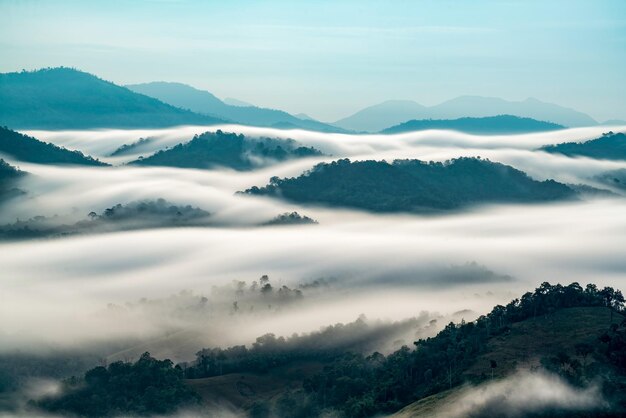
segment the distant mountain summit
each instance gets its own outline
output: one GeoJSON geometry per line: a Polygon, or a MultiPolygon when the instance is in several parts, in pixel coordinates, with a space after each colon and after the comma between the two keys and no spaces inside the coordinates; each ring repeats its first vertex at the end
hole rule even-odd
{"type": "Polygon", "coordinates": [[[222,101],[208,91],[200,90],[185,84],[169,82],[152,82],[148,83],[128,85],[129,90],[158,99],[166,103],[198,113],[209,115],[237,123],[255,126],[274,127],[284,129],[304,129],[323,132],[345,132],[345,130],[336,126],[326,124],[312,119],[300,118],[280,110],[256,107],[244,102],[233,99],[228,99],[228,103],[222,101]]]}
{"type": "Polygon", "coordinates": [[[348,117],[333,123],[337,126],[358,131],[377,132],[392,126],[400,124],[409,120],[438,119],[454,119],[468,117],[476,118],[503,115],[509,115],[549,122],[568,127],[594,126],[599,123],[586,114],[564,107],[530,98],[523,101],[509,101],[497,98],[474,96],[462,96],[428,108],[412,101],[389,101],[366,108],[348,117]]]}
{"type": "Polygon", "coordinates": [[[508,134],[537,132],[564,129],[563,126],[549,122],[538,121],[530,118],[524,118],[508,115],[500,115],[496,116],[479,118],[462,118],[450,120],[442,119],[412,120],[383,130],[382,133],[387,134],[399,133],[430,129],[444,129],[476,134],[508,134]]]}
{"type": "Polygon", "coordinates": [[[90,74],[70,68],[54,68],[28,72],[20,72],[0,74],[0,124],[19,129],[27,128],[36,129],[59,129],[114,128],[162,127],[193,124],[204,125],[223,122],[215,117],[201,115],[166,104],[158,100],[136,93],[90,74]]]}
{"type": "Polygon", "coordinates": [[[376,105],[365,108],[350,116],[333,123],[333,124],[342,128],[357,131],[374,132],[378,132],[384,129],[410,120],[428,118],[428,108],[415,102],[407,100],[390,100],[376,105]]]}

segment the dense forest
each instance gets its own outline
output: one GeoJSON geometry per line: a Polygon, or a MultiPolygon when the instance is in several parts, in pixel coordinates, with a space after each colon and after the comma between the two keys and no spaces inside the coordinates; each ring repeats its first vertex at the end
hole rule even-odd
{"type": "Polygon", "coordinates": [[[586,157],[599,159],[618,160],[622,160],[626,159],[626,134],[622,133],[614,133],[611,131],[604,134],[599,138],[583,142],[571,142],[554,145],[547,145],[540,148],[540,150],[551,153],[561,154],[573,157],[586,157]]]}
{"type": "Polygon", "coordinates": [[[196,168],[227,167],[237,170],[250,170],[270,161],[282,161],[290,159],[323,155],[320,151],[310,147],[299,146],[296,141],[267,138],[254,139],[248,138],[241,134],[227,133],[218,130],[214,132],[206,132],[200,135],[196,135],[191,141],[184,144],[179,144],[169,149],[160,151],[150,156],[129,163],[133,165],[154,166],[165,166],[185,168],[196,168]]]}
{"type": "Polygon", "coordinates": [[[472,204],[502,202],[545,202],[573,198],[576,193],[566,185],[550,180],[540,182],[532,179],[524,173],[509,166],[477,158],[460,158],[443,162],[425,162],[417,160],[397,160],[392,163],[381,161],[351,161],[347,159],[318,164],[314,168],[298,177],[281,179],[273,177],[265,188],[253,187],[244,192],[253,195],[264,195],[282,198],[293,202],[356,208],[379,212],[422,212],[436,210],[456,209],[472,204]]]}
{"type": "Polygon", "coordinates": [[[4,199],[5,200],[25,193],[20,189],[15,186],[16,180],[24,176],[24,172],[12,166],[2,159],[0,159],[0,205],[4,199]]]}
{"type": "Polygon", "coordinates": [[[318,224],[317,221],[305,215],[301,215],[297,212],[292,212],[290,213],[285,213],[278,215],[272,219],[262,224],[262,225],[266,226],[285,225],[299,225],[314,224],[318,224]]]}
{"type": "Polygon", "coordinates": [[[270,416],[307,417],[333,412],[346,417],[364,417],[393,412],[419,399],[456,387],[469,380],[474,383],[493,379],[494,369],[500,376],[511,371],[492,359],[482,359],[488,363],[481,374],[468,374],[468,370],[487,352],[491,341],[504,339],[521,323],[540,319],[554,329],[552,338],[556,343],[559,323],[549,319],[559,313],[575,315],[576,309],[595,309],[599,312],[610,312],[601,332],[587,342],[565,341],[558,354],[541,359],[545,368],[560,375],[572,385],[584,385],[601,377],[603,395],[614,402],[609,411],[605,407],[595,415],[591,413],[584,416],[609,416],[626,411],[623,388],[626,376],[626,322],[624,318],[624,298],[621,292],[610,287],[599,288],[592,284],[583,287],[576,283],[565,286],[545,282],[533,292],[528,292],[504,306],[499,305],[473,322],[450,323],[434,337],[419,340],[387,355],[367,351],[367,344],[374,338],[383,339],[389,334],[368,331],[366,323],[360,320],[348,325],[336,325],[312,334],[284,338],[269,334],[258,338],[251,347],[209,348],[199,351],[194,363],[175,366],[167,360],[160,362],[145,354],[134,364],[117,362],[105,367],[97,367],[85,373],[84,377],[67,379],[65,385],[68,390],[61,395],[38,401],[36,406],[50,411],[75,413],[80,415],[101,416],[124,412],[142,415],[171,411],[175,408],[196,405],[197,397],[183,385],[183,378],[194,379],[238,373],[254,372],[269,375],[282,366],[311,359],[324,362],[325,366],[305,379],[300,387],[285,387],[282,393],[270,400],[255,403],[248,412],[251,416],[266,417],[270,416]]]}
{"type": "Polygon", "coordinates": [[[44,164],[67,164],[97,166],[106,166],[107,164],[88,156],[79,151],[71,151],[53,144],[40,141],[35,138],[21,134],[5,127],[0,127],[0,151],[22,161],[44,164]]]}
{"type": "Polygon", "coordinates": [[[145,353],[136,363],[114,362],[105,367],[99,366],[86,372],[83,378],[71,378],[64,381],[63,396],[46,398],[33,404],[50,412],[63,414],[68,413],[92,417],[130,415],[151,415],[172,413],[183,407],[192,407],[198,403],[199,398],[182,380],[183,371],[169,360],[158,360],[145,353]]]}
{"type": "Polygon", "coordinates": [[[57,237],[84,233],[88,233],[149,228],[207,225],[211,213],[189,205],[183,206],[175,205],[163,199],[132,202],[125,205],[119,204],[106,209],[99,214],[93,211],[87,214],[84,219],[74,223],[65,223],[63,218],[38,216],[27,220],[18,220],[14,223],[0,226],[0,239],[20,239],[46,237],[57,237]]]}
{"type": "Polygon", "coordinates": [[[191,124],[206,125],[224,122],[217,118],[205,115],[201,115],[166,104],[158,100],[136,93],[90,74],[73,69],[61,67],[46,69],[30,72],[25,71],[0,74],[0,124],[22,129],[79,129],[113,127],[125,128],[140,127],[161,127],[191,124]]]}
{"type": "Polygon", "coordinates": [[[564,126],[549,122],[539,121],[534,119],[508,115],[493,116],[477,118],[473,117],[467,117],[456,119],[433,119],[411,120],[401,124],[384,129],[381,133],[386,134],[391,134],[423,130],[432,129],[439,129],[452,130],[475,134],[508,134],[537,132],[564,129],[564,126]]]}

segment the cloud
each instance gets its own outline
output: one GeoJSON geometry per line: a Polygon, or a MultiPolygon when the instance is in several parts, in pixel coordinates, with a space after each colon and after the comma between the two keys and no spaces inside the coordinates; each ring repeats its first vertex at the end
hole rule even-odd
{"type": "Polygon", "coordinates": [[[520,371],[506,379],[464,389],[445,405],[429,416],[431,417],[461,418],[470,417],[475,418],[496,416],[506,418],[522,417],[534,413],[565,412],[574,412],[589,411],[605,408],[609,405],[603,398],[599,387],[591,386],[584,388],[573,387],[557,376],[540,371],[536,372],[520,371]]]}

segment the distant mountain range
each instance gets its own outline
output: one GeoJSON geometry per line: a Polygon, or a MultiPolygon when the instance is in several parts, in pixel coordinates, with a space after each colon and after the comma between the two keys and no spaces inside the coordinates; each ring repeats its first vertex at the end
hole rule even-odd
{"type": "Polygon", "coordinates": [[[77,129],[113,127],[120,128],[161,127],[196,124],[205,125],[224,123],[220,119],[183,110],[149,97],[136,93],[90,74],[69,68],[55,68],[30,72],[8,73],[0,74],[0,124],[17,129],[77,129]]]}
{"type": "Polygon", "coordinates": [[[430,119],[424,120],[413,120],[385,129],[380,133],[389,134],[431,129],[444,129],[476,134],[507,134],[537,132],[564,129],[563,126],[549,122],[544,122],[529,118],[524,118],[508,115],[495,116],[479,118],[462,118],[450,120],[443,119],[439,120],[430,119]]]}
{"type": "Polygon", "coordinates": [[[89,156],[85,156],[82,152],[69,150],[50,143],[46,143],[37,139],[14,131],[4,127],[0,127],[0,153],[9,155],[17,160],[41,164],[66,164],[96,166],[106,166],[107,164],[100,161],[89,156]]]}
{"type": "Polygon", "coordinates": [[[181,83],[163,82],[152,82],[143,84],[127,85],[126,87],[135,92],[149,96],[178,107],[190,110],[197,113],[208,115],[242,124],[257,126],[272,127],[284,129],[304,129],[323,132],[345,132],[346,130],[308,118],[300,118],[283,111],[279,110],[256,107],[244,102],[234,99],[228,99],[228,103],[219,99],[208,91],[204,91],[181,83]]]}
{"type": "MultiPolygon", "coordinates": [[[[445,120],[463,118],[478,118],[508,115],[554,123],[566,127],[593,126],[598,124],[593,118],[581,112],[533,99],[516,102],[495,98],[472,96],[462,96],[429,108],[412,101],[389,101],[366,108],[348,117],[331,124],[318,121],[305,114],[293,115],[281,110],[258,107],[244,101],[231,98],[221,100],[212,94],[181,83],[157,82],[130,85],[123,87],[78,70],[62,67],[28,72],[0,73],[0,124],[17,129],[78,129],[101,128],[154,128],[184,125],[206,125],[230,123],[285,129],[301,129],[323,132],[378,132],[412,120],[445,120]]],[[[613,120],[604,124],[621,124],[622,121],[613,120]]]]}
{"type": "Polygon", "coordinates": [[[545,202],[573,198],[577,193],[566,185],[550,180],[541,182],[532,179],[523,172],[506,165],[476,158],[460,158],[442,163],[413,160],[397,160],[392,163],[381,161],[352,161],[344,159],[329,163],[322,163],[298,177],[281,179],[274,177],[266,187],[254,187],[245,191],[249,194],[275,197],[298,203],[361,209],[376,212],[426,212],[440,210],[451,210],[477,204],[501,202],[518,203],[545,202]]]}
{"type": "Polygon", "coordinates": [[[599,124],[594,119],[583,113],[557,105],[543,102],[532,98],[517,102],[496,98],[473,96],[462,96],[431,107],[427,107],[412,101],[398,100],[388,101],[363,109],[348,117],[332,123],[342,128],[356,131],[377,132],[410,120],[437,119],[454,119],[468,117],[476,118],[500,115],[509,115],[551,122],[567,127],[593,126],[599,124]]]}
{"type": "Polygon", "coordinates": [[[626,160],[626,134],[609,132],[604,134],[599,138],[583,142],[572,142],[545,146],[539,149],[551,153],[557,153],[573,157],[586,157],[598,159],[619,160],[626,160]]]}

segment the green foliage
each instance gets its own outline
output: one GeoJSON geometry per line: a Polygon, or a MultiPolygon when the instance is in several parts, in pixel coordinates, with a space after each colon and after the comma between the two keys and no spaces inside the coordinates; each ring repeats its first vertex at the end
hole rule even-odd
{"type": "Polygon", "coordinates": [[[189,143],[179,144],[170,149],[159,151],[148,157],[139,159],[130,163],[134,165],[155,166],[166,166],[186,168],[209,168],[218,166],[232,168],[236,170],[249,170],[260,164],[259,160],[283,161],[289,159],[323,155],[319,151],[313,148],[298,146],[295,141],[266,138],[255,140],[247,138],[242,134],[226,133],[219,130],[215,132],[206,132],[200,135],[196,135],[189,143]]]}
{"type": "Polygon", "coordinates": [[[613,133],[612,131],[602,135],[602,137],[584,142],[573,142],[543,146],[540,150],[551,153],[558,153],[573,157],[577,156],[613,160],[622,160],[626,159],[626,134],[622,133],[613,133]]]}
{"type": "Polygon", "coordinates": [[[115,362],[106,367],[100,366],[87,371],[82,378],[72,378],[67,380],[60,396],[46,398],[34,403],[34,405],[49,412],[93,417],[108,416],[117,416],[122,414],[141,415],[151,415],[172,413],[182,407],[193,407],[199,400],[198,396],[184,383],[182,370],[174,365],[170,360],[158,360],[151,357],[149,353],[144,353],[136,363],[115,362]]]}
{"type": "MultiPolygon", "coordinates": [[[[624,308],[624,299],[621,292],[608,287],[599,290],[592,284],[583,289],[577,282],[568,286],[554,285],[545,282],[532,293],[528,293],[504,306],[498,305],[488,314],[472,322],[457,324],[450,323],[437,336],[415,342],[415,351],[405,347],[385,357],[377,353],[370,356],[351,354],[338,359],[321,373],[305,382],[305,388],[318,403],[341,410],[346,416],[353,417],[369,416],[379,412],[392,412],[411,402],[455,386],[462,382],[462,374],[484,349],[487,341],[492,337],[506,333],[511,324],[536,316],[547,314],[562,308],[596,306],[604,306],[621,312],[624,308]]],[[[559,364],[575,368],[579,365],[565,355],[555,361],[559,364]]]]}
{"type": "Polygon", "coordinates": [[[508,134],[534,132],[549,131],[553,130],[564,129],[564,126],[549,122],[539,121],[534,119],[508,115],[497,115],[499,116],[482,117],[478,118],[472,117],[466,117],[452,120],[438,119],[411,120],[406,122],[383,130],[381,133],[388,134],[399,133],[431,129],[445,129],[477,134],[508,134]]]}
{"type": "Polygon", "coordinates": [[[417,160],[397,160],[390,164],[384,161],[362,161],[352,162],[347,159],[319,164],[309,171],[296,178],[272,178],[269,185],[261,188],[254,187],[245,191],[250,194],[280,197],[294,202],[358,208],[378,212],[419,212],[456,209],[472,204],[495,202],[540,202],[571,198],[576,194],[569,187],[551,180],[541,182],[533,180],[524,173],[509,166],[476,158],[461,158],[443,162],[424,162],[417,160]]]}
{"type": "Polygon", "coordinates": [[[107,164],[91,157],[85,155],[79,151],[71,151],[53,144],[40,141],[35,138],[18,133],[5,127],[0,127],[0,152],[8,154],[19,160],[24,161],[42,164],[68,164],[98,166],[106,166],[107,164]]]}

